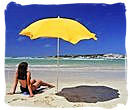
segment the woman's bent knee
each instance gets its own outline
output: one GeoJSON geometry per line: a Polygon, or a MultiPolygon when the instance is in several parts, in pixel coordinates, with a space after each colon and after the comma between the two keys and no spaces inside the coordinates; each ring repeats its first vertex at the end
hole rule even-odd
{"type": "Polygon", "coordinates": [[[32,81],[31,79],[31,84],[33,84],[37,81],[34,79],[32,81]]]}
{"type": "Polygon", "coordinates": [[[42,83],[42,80],[37,80],[37,83],[42,83]]]}

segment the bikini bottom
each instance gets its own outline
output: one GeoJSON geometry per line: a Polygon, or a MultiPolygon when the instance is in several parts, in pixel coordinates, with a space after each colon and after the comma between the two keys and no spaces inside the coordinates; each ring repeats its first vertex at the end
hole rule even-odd
{"type": "Polygon", "coordinates": [[[28,87],[26,85],[26,88],[24,88],[21,86],[20,85],[20,89],[23,94],[25,92],[29,93],[28,87]]]}

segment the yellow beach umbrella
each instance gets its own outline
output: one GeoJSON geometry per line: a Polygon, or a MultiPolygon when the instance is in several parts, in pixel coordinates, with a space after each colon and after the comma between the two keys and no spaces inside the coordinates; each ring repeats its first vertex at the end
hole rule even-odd
{"type": "MultiPolygon", "coordinates": [[[[20,32],[20,35],[24,35],[30,37],[30,39],[35,39],[44,37],[49,38],[58,38],[57,49],[57,58],[59,59],[59,38],[60,38],[73,44],[75,44],[79,42],[81,40],[88,39],[92,39],[97,40],[97,39],[94,33],[90,32],[87,28],[77,21],[70,19],[65,18],[61,18],[57,17],[59,18],[48,18],[40,20],[37,21],[31,24],[20,32]]],[[[58,74],[57,76],[57,91],[58,89],[58,74]]],[[[58,68],[59,66],[59,61],[58,59],[57,62],[58,68]]]]}
{"type": "Polygon", "coordinates": [[[43,19],[35,22],[31,24],[26,28],[21,31],[20,33],[21,35],[25,35],[30,37],[30,39],[36,39],[41,37],[54,38],[60,38],[73,44],[75,44],[79,42],[81,40],[85,39],[89,39],[94,38],[92,39],[97,40],[97,38],[96,38],[94,33],[92,33],[84,26],[78,22],[74,20],[65,18],[45,18],[47,19],[43,19]]]}

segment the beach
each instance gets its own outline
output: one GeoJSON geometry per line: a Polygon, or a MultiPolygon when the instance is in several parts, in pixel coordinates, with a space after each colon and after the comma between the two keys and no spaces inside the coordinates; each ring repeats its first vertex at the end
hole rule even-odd
{"type": "MultiPolygon", "coordinates": [[[[44,89],[43,89],[42,93],[39,93],[30,99],[28,95],[24,95],[20,93],[19,84],[17,88],[16,94],[12,95],[6,95],[5,98],[5,102],[10,105],[13,106],[29,106],[34,107],[32,106],[39,107],[59,107],[63,108],[70,107],[96,107],[111,108],[115,107],[119,104],[124,104],[124,106],[127,102],[127,88],[126,72],[125,61],[123,60],[112,59],[108,60],[100,59],[83,59],[70,59],[65,59],[60,62],[60,68],[57,68],[56,61],[54,60],[45,61],[45,59],[39,59],[36,61],[33,59],[24,59],[28,61],[30,65],[29,68],[31,72],[32,77],[30,78],[35,79],[40,79],[56,86],[57,76],[57,70],[58,72],[58,77],[59,81],[58,86],[58,92],[59,92],[64,88],[74,87],[79,86],[103,86],[112,88],[118,90],[119,94],[119,98],[116,98],[111,100],[100,102],[93,103],[79,102],[69,102],[65,97],[56,95],[57,91],[56,87],[49,89],[50,88],[44,89]],[[33,62],[31,61],[35,61],[35,63],[33,62]],[[51,63],[47,62],[51,61],[51,63]],[[38,65],[39,63],[40,61],[40,65],[38,65]],[[44,62],[45,64],[42,63],[44,62]]],[[[22,59],[6,59],[5,64],[5,70],[6,88],[6,92],[9,92],[13,82],[13,77],[15,73],[17,67],[16,64],[24,60],[22,59]]]]}

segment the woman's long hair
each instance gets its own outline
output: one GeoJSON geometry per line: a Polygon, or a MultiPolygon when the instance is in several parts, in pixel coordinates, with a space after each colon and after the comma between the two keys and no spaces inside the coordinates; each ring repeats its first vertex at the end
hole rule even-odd
{"type": "Polygon", "coordinates": [[[27,72],[28,64],[27,62],[21,62],[18,66],[18,79],[21,79],[25,80],[27,76],[27,72]]]}

